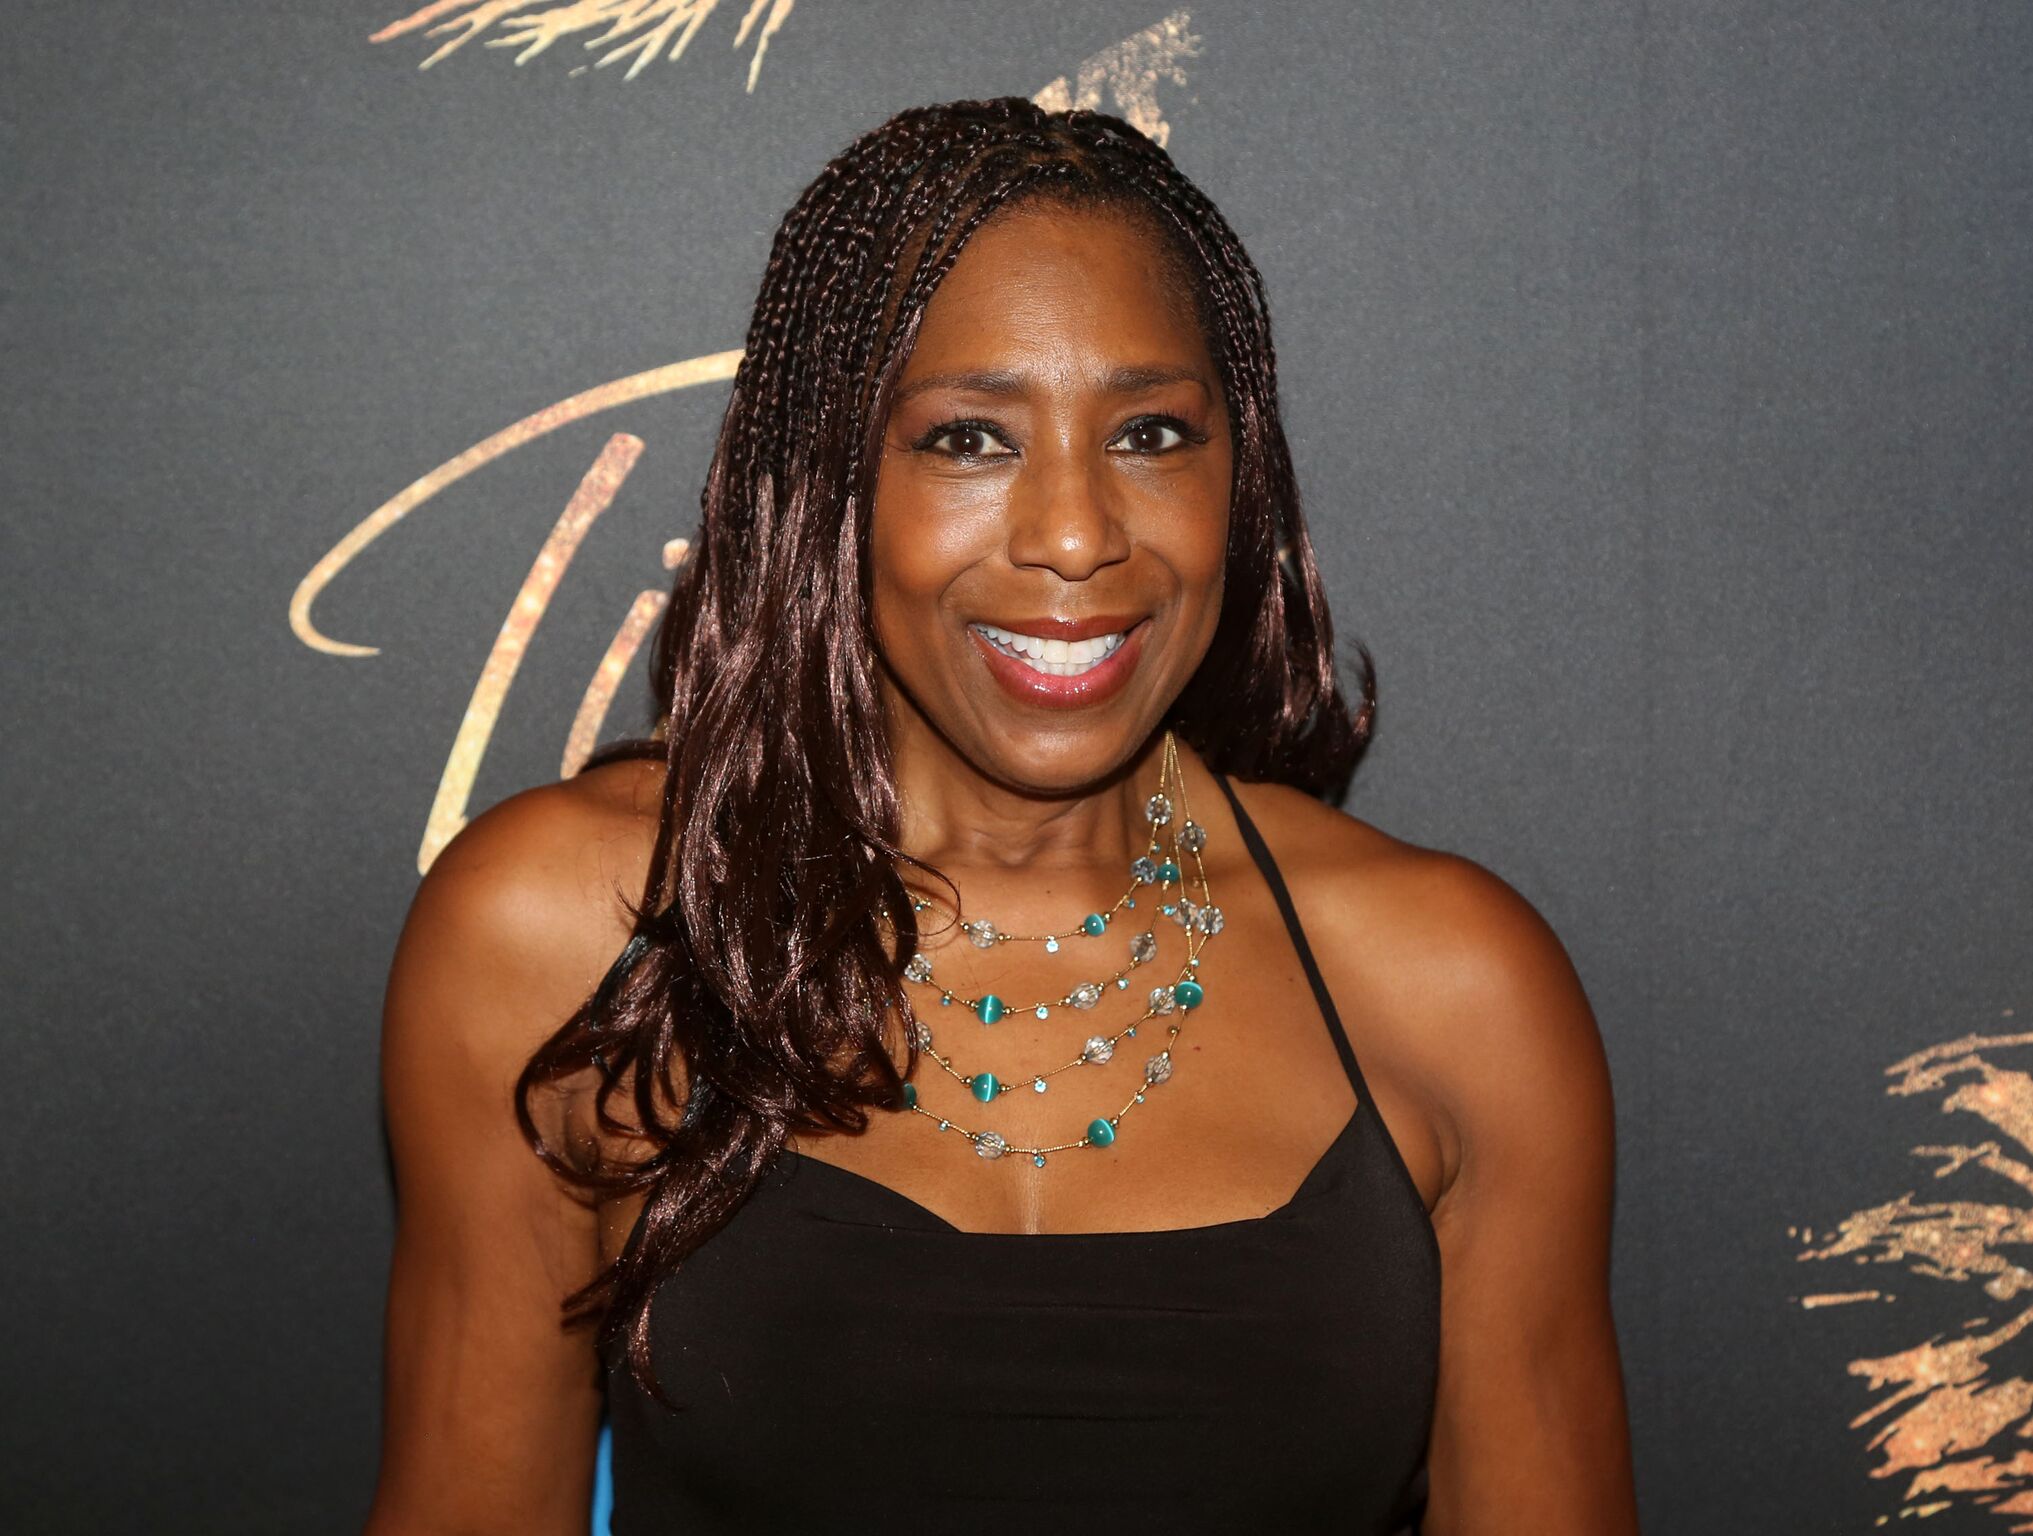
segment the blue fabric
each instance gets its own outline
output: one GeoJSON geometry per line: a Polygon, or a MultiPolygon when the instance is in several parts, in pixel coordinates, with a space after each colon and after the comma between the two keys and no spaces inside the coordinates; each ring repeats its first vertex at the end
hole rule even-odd
{"type": "Polygon", "coordinates": [[[612,1435],[610,1426],[603,1420],[597,1448],[595,1482],[591,1512],[591,1536],[610,1536],[610,1522],[613,1502],[611,1469],[612,1451],[612,1435]]]}

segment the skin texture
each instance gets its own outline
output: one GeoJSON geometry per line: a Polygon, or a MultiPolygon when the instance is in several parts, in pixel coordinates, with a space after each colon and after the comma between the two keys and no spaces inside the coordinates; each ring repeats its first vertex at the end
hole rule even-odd
{"type": "MultiPolygon", "coordinates": [[[[1112,904],[1142,840],[1141,803],[1156,782],[1159,721],[1204,654],[1219,608],[1232,460],[1227,421],[1204,340],[1149,232],[1120,216],[1039,204],[1006,210],[978,233],[932,300],[885,438],[871,525],[872,607],[904,812],[903,845],[953,878],[969,907],[1023,932],[1112,904]],[[1016,701],[991,679],[968,623],[1132,613],[1145,622],[1136,672],[1106,704],[1058,711],[1016,701]],[[1127,368],[1170,370],[1181,378],[1112,390],[1127,368]],[[1003,374],[992,391],[952,377],[1003,374]]],[[[1607,1292],[1614,1128],[1607,1064],[1585,996],[1558,939],[1520,895],[1469,860],[1414,846],[1283,786],[1237,786],[1279,862],[1378,1106],[1428,1211],[1443,1254],[1442,1349],[1424,1536],[1616,1536],[1636,1530],[1621,1371],[1607,1292]]],[[[616,892],[643,888],[661,765],[619,763],[511,797],[453,839],[421,886],[395,958],[385,1016],[384,1077],[401,1208],[389,1304],[387,1433],[371,1532],[583,1531],[599,1403],[589,1337],[557,1330],[556,1301],[620,1250],[637,1208],[578,1209],[523,1145],[508,1111],[513,1078],[536,1045],[586,996],[629,934],[616,892]]],[[[1354,1097],[1272,901],[1206,768],[1182,745],[1187,803],[1208,831],[1207,877],[1228,921],[1202,964],[1210,995],[1174,1048],[1179,1070],[1105,1155],[983,1166],[917,1116],[880,1117],[863,1137],[804,1141],[797,1151],[886,1184],[963,1229],[1015,1233],[1158,1229],[1257,1218],[1285,1202],[1355,1110],[1354,1097]]],[[[923,946],[943,984],[965,993],[1054,995],[1093,967],[1077,953],[981,953],[928,912],[923,946]]],[[[1016,1015],[953,1046],[968,1068],[1008,1077],[1067,1054],[1068,1024],[1016,1015]]],[[[1071,1089],[1004,1099],[996,1123],[1013,1142],[1060,1141],[1088,1110],[1071,1089]]],[[[970,1125],[971,1098],[927,1060],[915,1076],[925,1106],[970,1125]]],[[[1175,963],[1181,941],[1164,924],[1158,970],[1175,963]]],[[[561,1128],[582,1109],[566,1094],[554,1105],[561,1128]]],[[[944,912],[946,888],[917,881],[944,912]]]]}

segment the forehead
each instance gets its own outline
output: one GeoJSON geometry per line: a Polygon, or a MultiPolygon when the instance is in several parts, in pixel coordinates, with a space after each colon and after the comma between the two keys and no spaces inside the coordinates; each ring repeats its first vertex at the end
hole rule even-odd
{"type": "Polygon", "coordinates": [[[905,377],[949,366],[964,356],[976,358],[1077,347],[1204,363],[1208,355],[1183,262],[1145,218],[1123,212],[1036,201],[998,212],[974,234],[930,299],[905,377]]]}

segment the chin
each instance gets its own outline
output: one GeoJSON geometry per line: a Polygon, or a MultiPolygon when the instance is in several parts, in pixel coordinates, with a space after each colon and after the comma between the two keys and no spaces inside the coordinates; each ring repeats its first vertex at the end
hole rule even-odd
{"type": "Polygon", "coordinates": [[[977,769],[1012,788],[1041,795],[1065,795],[1090,790],[1109,779],[1133,759],[1157,729],[1163,710],[1150,708],[1115,708],[1054,719],[1014,718],[1006,708],[995,711],[1002,719],[988,718],[977,751],[967,751],[977,769]]]}

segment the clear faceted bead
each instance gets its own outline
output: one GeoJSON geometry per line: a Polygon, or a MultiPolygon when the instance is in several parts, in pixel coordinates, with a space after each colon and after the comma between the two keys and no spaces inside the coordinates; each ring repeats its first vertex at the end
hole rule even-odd
{"type": "Polygon", "coordinates": [[[1176,1006],[1172,988],[1168,986],[1159,986],[1150,991],[1147,1001],[1147,1005],[1151,1013],[1158,1015],[1167,1015],[1173,1012],[1176,1006]]]}
{"type": "Polygon", "coordinates": [[[1048,1090],[1048,1082],[1041,1076],[1034,1079],[1032,1085],[1034,1092],[1042,1094],[1048,1090]]]}
{"type": "Polygon", "coordinates": [[[1206,830],[1196,822],[1189,819],[1183,825],[1178,837],[1179,845],[1184,852],[1199,853],[1206,845],[1206,830]]]}
{"type": "Polygon", "coordinates": [[[1056,936],[1047,936],[1044,947],[1047,953],[1058,953],[1060,946],[1056,936]]]}
{"type": "Polygon", "coordinates": [[[1163,794],[1154,794],[1146,803],[1146,817],[1153,825],[1160,826],[1168,824],[1173,813],[1171,801],[1163,794]]]}
{"type": "Polygon", "coordinates": [[[968,934],[975,947],[983,949],[991,948],[997,943],[998,935],[993,923],[985,918],[964,925],[964,929],[968,934]]]}
{"type": "Polygon", "coordinates": [[[1070,993],[1067,1001],[1074,1007],[1082,1009],[1091,1009],[1100,1001],[1101,989],[1096,983],[1088,982],[1079,985],[1070,993]]]}
{"type": "Polygon", "coordinates": [[[1107,1062],[1113,1057],[1115,1046],[1111,1039],[1103,1035],[1088,1038],[1083,1047],[1082,1060],[1091,1064],[1102,1064],[1107,1062]]]}
{"type": "Polygon", "coordinates": [[[1146,963],[1155,957],[1157,950],[1157,945],[1154,934],[1148,930],[1134,936],[1131,941],[1130,952],[1132,961],[1139,964],[1146,963]]]}
{"type": "Polygon", "coordinates": [[[1196,903],[1182,896],[1174,906],[1171,915],[1184,928],[1193,928],[1199,908],[1196,903]]]}
{"type": "Polygon", "coordinates": [[[1131,866],[1132,876],[1141,884],[1149,885],[1156,882],[1158,875],[1158,867],[1156,862],[1148,856],[1139,856],[1131,866]]]}
{"type": "Polygon", "coordinates": [[[975,1140],[975,1149],[978,1155],[984,1159],[993,1160],[1003,1156],[1007,1149],[1007,1143],[1003,1137],[993,1131],[980,1133],[975,1140]]]}
{"type": "Polygon", "coordinates": [[[1145,1076],[1148,1083],[1160,1084],[1168,1080],[1172,1073],[1173,1065],[1168,1052],[1162,1052],[1148,1059],[1145,1065],[1145,1076]]]}
{"type": "Polygon", "coordinates": [[[913,1030],[913,1036],[916,1046],[922,1050],[929,1050],[933,1043],[933,1034],[929,1026],[920,1021],[915,1023],[913,1030]]]}
{"type": "Polygon", "coordinates": [[[1210,936],[1219,933],[1224,925],[1224,918],[1221,910],[1218,906],[1208,905],[1197,909],[1194,916],[1194,926],[1202,933],[1210,936]]]}
{"type": "Polygon", "coordinates": [[[906,964],[903,971],[904,976],[911,981],[919,983],[926,983],[930,981],[933,973],[931,962],[923,953],[914,953],[906,964]]]}

